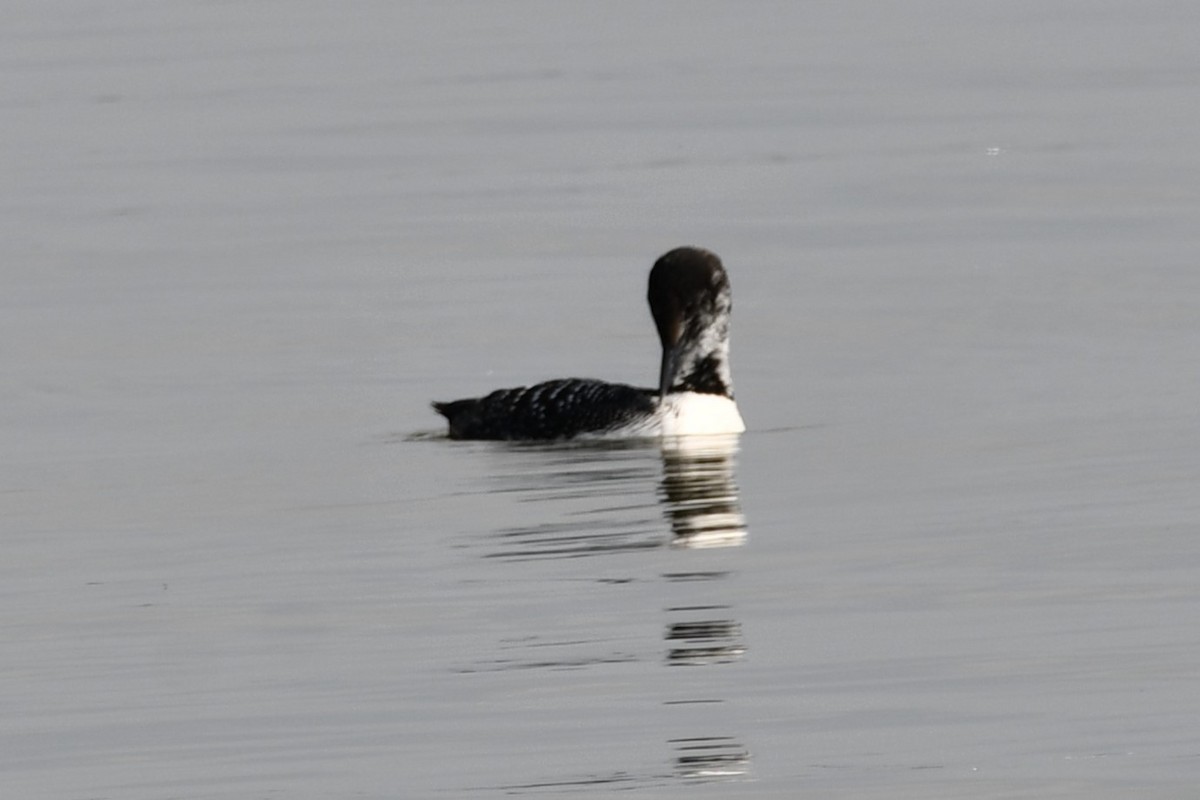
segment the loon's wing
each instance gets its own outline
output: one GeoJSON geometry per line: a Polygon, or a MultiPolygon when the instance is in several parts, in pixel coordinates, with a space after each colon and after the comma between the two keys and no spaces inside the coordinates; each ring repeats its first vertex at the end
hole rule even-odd
{"type": "Polygon", "coordinates": [[[497,390],[484,397],[432,403],[434,409],[448,419],[450,438],[507,440],[558,439],[613,429],[639,416],[653,413],[657,407],[653,390],[589,379],[569,378],[549,381],[532,386],[497,390]]]}

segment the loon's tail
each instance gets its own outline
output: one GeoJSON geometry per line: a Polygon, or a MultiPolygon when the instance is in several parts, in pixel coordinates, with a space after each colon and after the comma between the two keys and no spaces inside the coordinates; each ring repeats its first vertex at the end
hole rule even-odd
{"type": "Polygon", "coordinates": [[[435,411],[443,416],[449,421],[449,438],[466,438],[471,430],[480,424],[480,399],[473,398],[446,402],[434,401],[431,404],[435,411]]]}

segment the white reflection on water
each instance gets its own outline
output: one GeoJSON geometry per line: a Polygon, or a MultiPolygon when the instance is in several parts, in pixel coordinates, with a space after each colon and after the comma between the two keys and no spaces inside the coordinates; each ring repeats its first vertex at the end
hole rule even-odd
{"type": "Polygon", "coordinates": [[[478,674],[580,673],[580,688],[595,680],[590,671],[637,673],[635,684],[664,688],[651,698],[645,718],[667,720],[660,737],[668,763],[657,769],[640,770],[625,763],[608,773],[537,776],[526,782],[488,788],[514,793],[621,786],[625,788],[724,780],[746,775],[751,761],[749,748],[729,730],[729,709],[721,688],[734,676],[721,671],[740,661],[748,649],[732,595],[736,573],[716,552],[698,562],[687,551],[736,547],[748,542],[748,530],[735,483],[738,437],[694,437],[676,440],[500,445],[491,450],[493,470],[482,483],[491,497],[509,499],[518,508],[521,524],[501,524],[480,532],[469,546],[494,567],[496,582],[537,580],[545,591],[554,591],[550,581],[568,580],[607,585],[625,597],[611,598],[602,618],[619,606],[632,611],[610,624],[579,613],[581,589],[572,589],[573,601],[559,606],[547,597],[548,614],[509,615],[504,633],[480,642],[479,659],[453,668],[465,681],[478,674]],[[647,603],[660,608],[662,641],[655,644],[630,632],[640,630],[629,619],[647,611],[647,603]],[[678,682],[654,678],[663,667],[715,667],[712,680],[678,682]]]}
{"type": "Polygon", "coordinates": [[[724,547],[744,544],[748,531],[740,506],[734,474],[737,436],[707,437],[683,437],[656,442],[643,440],[523,445],[516,446],[544,457],[521,473],[496,476],[495,494],[512,493],[522,502],[588,500],[599,501],[573,511],[569,517],[498,529],[495,534],[502,546],[488,556],[514,559],[577,557],[616,552],[656,548],[668,544],[681,547],[724,547]],[[659,473],[659,508],[648,503],[630,505],[630,498],[638,495],[659,473]],[[656,450],[661,454],[661,468],[645,457],[656,450]],[[659,520],[665,515],[671,535],[666,537],[659,520]]]}
{"type": "Polygon", "coordinates": [[[687,547],[723,547],[743,544],[747,534],[746,523],[740,507],[734,475],[734,460],[737,450],[737,436],[707,436],[667,439],[663,445],[663,478],[661,487],[665,510],[672,527],[675,545],[687,547]]]}

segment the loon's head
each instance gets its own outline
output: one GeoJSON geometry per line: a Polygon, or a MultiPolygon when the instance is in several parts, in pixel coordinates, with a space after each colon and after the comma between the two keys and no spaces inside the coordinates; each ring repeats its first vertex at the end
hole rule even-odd
{"type": "Polygon", "coordinates": [[[728,361],[729,318],[732,304],[729,279],[718,257],[713,253],[699,248],[681,247],[667,253],[658,259],[650,273],[648,299],[663,348],[659,387],[661,397],[671,392],[688,391],[734,397],[728,361]]]}

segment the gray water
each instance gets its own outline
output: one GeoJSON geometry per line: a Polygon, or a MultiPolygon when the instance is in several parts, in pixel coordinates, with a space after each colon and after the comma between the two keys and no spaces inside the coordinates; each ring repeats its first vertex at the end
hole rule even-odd
{"type": "Polygon", "coordinates": [[[0,36],[0,275],[0,642],[0,774],[6,798],[365,798],[626,795],[638,797],[1192,797],[1200,783],[1200,324],[1199,6],[1191,2],[644,3],[25,3],[8,3],[0,36]],[[734,281],[734,378],[749,431],[735,444],[682,455],[653,445],[550,447],[446,442],[427,403],[568,374],[652,384],[658,348],[642,295],[652,259],[683,242],[720,252],[734,281]]]}

